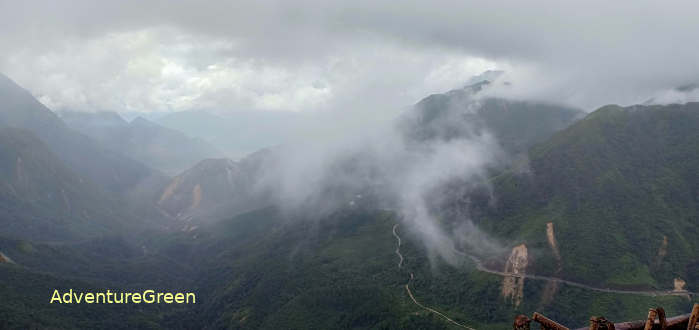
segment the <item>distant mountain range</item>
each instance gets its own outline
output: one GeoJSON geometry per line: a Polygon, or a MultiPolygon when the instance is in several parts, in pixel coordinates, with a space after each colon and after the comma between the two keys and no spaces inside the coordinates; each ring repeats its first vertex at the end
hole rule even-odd
{"type": "Polygon", "coordinates": [[[171,113],[159,118],[155,122],[166,127],[180,131],[190,136],[203,139],[225,153],[228,158],[238,159],[264,148],[276,146],[287,143],[307,125],[309,119],[303,115],[289,112],[238,111],[228,115],[219,115],[202,110],[193,110],[171,113]]]}
{"type": "MultiPolygon", "coordinates": [[[[398,120],[399,134],[416,143],[423,143],[429,140],[448,140],[452,138],[466,138],[471,134],[487,131],[493,133],[506,151],[514,155],[523,153],[529,147],[568,125],[583,114],[581,110],[569,107],[533,101],[514,101],[498,98],[481,98],[478,92],[487,87],[490,82],[483,81],[443,94],[431,95],[418,103],[398,120]]],[[[275,204],[273,186],[269,181],[262,188],[260,181],[263,175],[271,176],[259,168],[270,165],[263,162],[279,155],[284,146],[244,157],[239,162],[226,159],[207,159],[177,176],[163,189],[157,203],[161,208],[174,217],[196,224],[203,219],[218,219],[258,207],[275,204]]],[[[356,150],[357,154],[344,154],[335,166],[338,172],[332,175],[339,177],[354,177],[358,173],[370,173],[377,164],[362,162],[363,150],[356,150]]],[[[368,181],[366,187],[358,187],[359,177],[344,186],[325,187],[327,195],[323,197],[328,203],[336,198],[329,195],[351,195],[361,192],[372,191],[382,178],[368,181]],[[358,191],[341,191],[354,188],[358,191]]],[[[228,122],[205,112],[176,113],[170,119],[182,116],[189,118],[188,122],[214,126],[225,126],[228,122]]]]}
{"type": "MultiPolygon", "coordinates": [[[[486,79],[442,94],[433,94],[419,101],[412,110],[404,113],[398,121],[406,135],[415,140],[441,139],[445,140],[468,137],[473,134],[488,132],[493,133],[506,152],[513,154],[524,152],[533,145],[544,140],[557,131],[563,129],[584,115],[584,111],[572,107],[533,100],[512,100],[496,97],[482,96],[481,91],[490,87],[492,83],[486,79]]],[[[495,72],[485,76],[498,76],[495,72]]]]}
{"type": "Polygon", "coordinates": [[[204,159],[193,167],[174,177],[162,190],[156,204],[163,210],[173,217],[194,226],[206,221],[217,220],[248,211],[267,206],[271,203],[268,191],[261,191],[257,184],[262,175],[260,167],[262,159],[268,151],[261,151],[238,161],[227,159],[204,159]]]}
{"type": "MultiPolygon", "coordinates": [[[[462,182],[444,182],[448,203],[430,204],[440,227],[447,232],[474,231],[468,242],[457,240],[450,257],[441,258],[425,245],[418,226],[402,220],[402,215],[368,199],[380,199],[380,188],[360,197],[338,185],[323,191],[323,197],[349,198],[315,217],[284,212],[270,190],[259,189],[265,161],[279,152],[277,147],[234,160],[222,158],[204,159],[171,178],[146,165],[151,149],[117,140],[141,139],[169,150],[160,156],[187,162],[168,153],[175,147],[158,139],[166,135],[184,145],[198,146],[197,141],[141,119],[129,123],[112,114],[65,116],[67,124],[9,79],[0,78],[0,221],[0,252],[14,263],[0,261],[0,328],[106,327],[279,329],[284,328],[449,328],[452,324],[432,311],[437,311],[459,323],[482,329],[511,329],[513,315],[538,311],[567,324],[587,325],[590,315],[603,315],[612,320],[642,319],[649,306],[663,306],[669,315],[686,312],[697,297],[686,294],[699,286],[699,157],[699,103],[661,106],[605,106],[587,115],[574,108],[532,100],[511,100],[482,95],[492,82],[480,81],[450,92],[428,96],[397,119],[398,130],[411,145],[462,138],[485,132],[493,135],[509,158],[488,171],[478,188],[447,189],[462,182]],[[94,305],[52,307],[46,303],[52,288],[141,290],[145,288],[197,291],[196,306],[119,306],[115,309],[94,305]],[[507,270],[526,275],[552,276],[602,290],[531,277],[512,282],[496,273],[507,270]],[[487,237],[501,249],[489,254],[469,250],[487,237]],[[656,296],[641,293],[674,290],[674,295],[656,296]],[[605,292],[605,288],[637,291],[642,294],[605,292]]],[[[363,165],[361,153],[343,156],[331,175],[352,174],[363,165]]]]}
{"type": "Polygon", "coordinates": [[[221,157],[222,153],[208,143],[200,139],[192,138],[178,131],[164,127],[141,117],[137,117],[130,122],[126,121],[116,113],[110,112],[89,113],[83,112],[64,112],[59,113],[62,120],[71,128],[90,137],[105,147],[130,158],[141,162],[152,168],[162,171],[169,175],[174,175],[192,166],[203,159],[221,157]]]}
{"type": "Polygon", "coordinates": [[[13,128],[2,128],[0,132],[0,222],[3,234],[38,240],[72,239],[92,236],[124,228],[131,221],[123,221],[119,218],[126,214],[106,193],[87,180],[82,179],[71,170],[41,141],[33,134],[27,131],[13,128]]]}
{"type": "Polygon", "coordinates": [[[43,142],[69,167],[85,178],[105,189],[114,192],[122,193],[134,188],[141,182],[158,174],[143,164],[106,149],[94,141],[71,129],[55,114],[39,102],[28,92],[3,75],[0,75],[0,125],[24,129],[33,133],[43,142]]]}
{"type": "MultiPolygon", "coordinates": [[[[448,322],[414,305],[405,290],[406,282],[420,303],[446,314],[452,319],[476,328],[509,329],[514,314],[538,311],[568,324],[585,326],[590,315],[602,314],[613,320],[643,319],[644,306],[662,305],[670,315],[686,312],[698,298],[682,295],[655,297],[650,295],[606,293],[533,278],[511,283],[498,276],[478,271],[469,258],[458,259],[456,266],[432,257],[410,225],[400,221],[400,215],[376,209],[348,206],[315,221],[290,220],[273,208],[251,212],[192,231],[180,237],[178,255],[215,255],[219,258],[201,263],[202,273],[212,277],[195,281],[209,299],[197,308],[199,320],[216,327],[253,328],[363,327],[448,328],[448,322]],[[396,224],[402,239],[400,246],[391,234],[396,224]],[[397,246],[402,252],[402,262],[395,253],[397,246]]],[[[696,155],[699,145],[699,104],[646,107],[603,107],[560,131],[519,140],[528,145],[528,163],[515,162],[491,178],[493,191],[470,191],[456,199],[464,212],[439,210],[445,228],[458,228],[462,219],[451,214],[467,214],[489,235],[519,254],[519,274],[554,276],[594,287],[645,291],[697,290],[697,249],[699,164],[696,155]]],[[[484,264],[501,272],[508,268],[508,255],[492,255],[484,264]]]]}
{"type": "Polygon", "coordinates": [[[4,133],[2,156],[7,171],[3,181],[5,195],[9,200],[2,201],[11,215],[2,219],[12,223],[12,230],[2,232],[33,239],[50,240],[90,236],[99,233],[111,232],[118,228],[142,228],[158,223],[164,223],[166,217],[158,213],[152,205],[139,202],[140,196],[167,178],[145,165],[106,148],[88,137],[71,129],[55,114],[36,100],[31,94],[4,76],[0,75],[0,124],[4,133]]]}

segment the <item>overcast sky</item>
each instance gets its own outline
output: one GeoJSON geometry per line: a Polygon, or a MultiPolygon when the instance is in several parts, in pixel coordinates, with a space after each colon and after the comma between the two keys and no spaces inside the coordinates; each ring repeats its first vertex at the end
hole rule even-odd
{"type": "Polygon", "coordinates": [[[27,88],[50,108],[91,111],[150,112],[207,109],[220,112],[246,110],[385,112],[414,103],[426,95],[461,86],[469,77],[489,69],[506,70],[515,97],[542,99],[576,105],[589,110],[607,103],[632,104],[654,97],[666,100],[672,87],[699,82],[699,2],[639,1],[424,1],[240,1],[169,1],[141,0],[103,1],[16,1],[0,0],[0,70],[27,88]]]}

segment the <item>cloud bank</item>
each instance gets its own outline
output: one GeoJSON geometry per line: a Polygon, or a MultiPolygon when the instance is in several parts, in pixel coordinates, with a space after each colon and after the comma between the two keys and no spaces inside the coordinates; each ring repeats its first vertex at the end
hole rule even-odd
{"type": "Polygon", "coordinates": [[[412,104],[424,95],[457,87],[470,76],[487,69],[503,69],[511,74],[518,95],[572,104],[588,109],[610,103],[628,104],[641,102],[672,88],[695,82],[699,75],[698,46],[693,42],[699,23],[695,18],[699,3],[687,1],[660,3],[656,1],[561,3],[556,1],[518,2],[402,1],[233,1],[123,1],[108,3],[83,0],[59,2],[31,1],[0,1],[0,19],[5,23],[0,41],[0,69],[25,86],[51,107],[91,111],[171,111],[206,108],[221,111],[249,110],[342,111],[412,104]]]}
{"type": "MultiPolygon", "coordinates": [[[[698,2],[662,2],[642,0],[631,3],[596,1],[577,3],[554,1],[516,2],[414,1],[363,0],[351,1],[167,1],[163,0],[104,2],[77,0],[68,2],[0,0],[0,21],[4,22],[0,42],[0,70],[27,88],[44,103],[55,110],[138,112],[165,112],[203,109],[215,112],[258,111],[291,111],[317,114],[308,139],[283,151],[277,170],[268,172],[286,205],[302,205],[309,200],[329,198],[339,189],[338,201],[346,201],[344,191],[360,196],[367,187],[382,191],[406,219],[418,227],[434,252],[448,258],[452,238],[443,232],[430,208],[430,198],[446,180],[480,181],[486,168],[498,160],[493,139],[484,133],[453,141],[436,141],[416,146],[384,126],[402,110],[426,95],[462,86],[472,76],[486,70],[502,70],[506,73],[498,78],[506,87],[493,90],[494,95],[562,103],[590,110],[605,104],[689,101],[699,97],[695,90],[676,89],[697,82],[699,45],[694,40],[699,27],[698,2]]],[[[474,236],[475,229],[465,223],[461,235],[474,236]]]]}

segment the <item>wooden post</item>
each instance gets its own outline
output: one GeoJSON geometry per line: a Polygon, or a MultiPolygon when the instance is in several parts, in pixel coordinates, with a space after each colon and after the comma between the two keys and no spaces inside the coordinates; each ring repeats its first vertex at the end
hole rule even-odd
{"type": "Polygon", "coordinates": [[[547,318],[539,313],[535,312],[533,316],[533,320],[539,323],[544,330],[570,330],[570,329],[552,320],[547,318]]]}
{"type": "Polygon", "coordinates": [[[667,330],[667,324],[665,312],[663,308],[661,307],[657,307],[656,310],[659,321],[660,326],[661,330],[667,330]]]}
{"type": "Polygon", "coordinates": [[[615,328],[614,323],[607,320],[606,318],[602,317],[591,317],[589,330],[615,330],[615,328]]]}
{"type": "Polygon", "coordinates": [[[650,309],[648,313],[648,316],[645,325],[644,330],[652,330],[656,316],[657,316],[657,311],[654,309],[650,309]]]}
{"type": "Polygon", "coordinates": [[[699,317],[699,303],[694,304],[694,305],[688,321],[688,325],[687,330],[695,330],[699,317]]]}
{"type": "Polygon", "coordinates": [[[531,320],[525,315],[519,315],[515,317],[513,324],[513,330],[530,330],[530,326],[531,320]]]}

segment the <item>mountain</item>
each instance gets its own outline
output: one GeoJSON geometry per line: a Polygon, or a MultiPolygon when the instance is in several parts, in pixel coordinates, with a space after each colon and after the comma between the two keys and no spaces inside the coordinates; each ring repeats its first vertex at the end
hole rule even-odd
{"type": "Polygon", "coordinates": [[[117,305],[91,304],[84,304],[79,308],[69,304],[49,304],[50,295],[55,290],[66,292],[71,289],[75,292],[104,292],[106,288],[84,281],[59,277],[44,273],[30,271],[20,266],[4,264],[0,263],[0,277],[6,283],[12,284],[0,286],[0,294],[4,298],[0,303],[0,329],[31,329],[64,328],[68,325],[73,327],[97,329],[124,327],[125,324],[138,328],[153,328],[157,319],[154,307],[121,304],[117,305]]]}
{"type": "Polygon", "coordinates": [[[175,174],[192,166],[202,159],[218,157],[222,154],[208,143],[200,139],[192,138],[178,131],[164,127],[141,117],[136,118],[130,122],[125,121],[118,114],[111,112],[90,113],[80,112],[61,112],[59,117],[71,128],[90,137],[105,147],[168,174],[175,174]]]}
{"type": "MultiPolygon", "coordinates": [[[[258,210],[183,234],[177,250],[179,255],[215,255],[219,257],[201,265],[208,277],[197,282],[206,296],[211,298],[197,312],[203,322],[217,327],[256,328],[332,326],[351,327],[449,327],[448,322],[414,304],[404,288],[407,283],[416,300],[458,322],[478,328],[510,329],[513,315],[538,311],[567,324],[585,326],[590,315],[602,314],[613,320],[643,319],[648,306],[663,306],[670,315],[687,312],[695,299],[678,292],[675,296],[605,292],[609,288],[623,290],[672,290],[684,282],[687,290],[696,291],[698,207],[699,104],[644,107],[606,106],[539,142],[527,141],[529,163],[518,163],[491,178],[492,190],[467,192],[459,206],[492,238],[514,253],[492,255],[480,265],[501,272],[506,269],[573,281],[588,288],[538,279],[515,281],[478,269],[471,259],[462,256],[449,262],[431,257],[416,230],[391,211],[346,207],[320,219],[291,219],[274,209],[258,210]],[[401,237],[400,247],[393,233],[393,228],[401,237]],[[261,264],[258,260],[276,260],[261,264]]],[[[458,228],[464,217],[450,217],[451,210],[439,210],[444,228],[458,228]]]]}
{"type": "Polygon", "coordinates": [[[2,128],[0,132],[0,185],[0,232],[6,235],[36,240],[49,240],[82,238],[117,230],[122,230],[128,222],[121,218],[125,213],[120,211],[107,194],[72,172],[46,145],[30,132],[12,128],[2,128]]]}
{"type": "Polygon", "coordinates": [[[699,286],[699,246],[696,239],[699,233],[699,149],[699,103],[688,103],[683,105],[621,107],[612,105],[600,108],[572,126],[530,149],[528,171],[513,171],[504,173],[493,180],[494,194],[497,198],[495,206],[489,205],[483,195],[475,213],[480,215],[480,225],[499,236],[514,242],[522,242],[541,253],[532,270],[539,273],[553,273],[556,264],[561,264],[559,276],[585,283],[609,287],[674,289],[678,287],[695,291],[699,286]],[[552,240],[544,234],[548,222],[554,229],[559,252],[549,248],[552,240]]]}
{"type": "Polygon", "coordinates": [[[0,294],[24,302],[20,305],[0,300],[0,315],[12,315],[6,319],[18,328],[39,320],[44,327],[57,326],[63,323],[137,327],[146,322],[150,327],[266,329],[350,328],[455,329],[449,322],[414,303],[406,290],[407,283],[414,298],[424,306],[437,310],[455,321],[476,328],[510,330],[513,315],[538,311],[569,324],[585,326],[591,313],[601,313],[613,320],[642,319],[648,306],[662,305],[670,316],[686,312],[690,303],[685,297],[656,297],[602,293],[564,285],[556,297],[556,305],[540,307],[547,282],[531,280],[525,284],[525,298],[517,308],[501,296],[503,277],[478,271],[467,257],[453,263],[431,258],[415,228],[401,222],[398,216],[388,211],[352,208],[345,208],[320,219],[290,218],[275,208],[265,208],[182,232],[157,234],[134,240],[104,239],[70,245],[52,246],[0,239],[0,248],[16,261],[18,265],[0,264],[0,274],[10,285],[0,286],[0,294]],[[51,317],[35,317],[33,312],[46,309],[45,295],[54,287],[79,290],[102,290],[106,287],[121,291],[160,288],[167,291],[196,291],[198,304],[188,306],[132,306],[127,318],[115,319],[113,311],[99,310],[99,305],[88,305],[83,309],[70,309],[51,317]],[[104,317],[93,318],[90,313],[106,313],[104,317]],[[397,247],[403,258],[402,263],[396,252],[397,247]],[[401,238],[400,247],[394,232],[401,238]]]}
{"type": "MultiPolygon", "coordinates": [[[[404,285],[422,305],[440,311],[457,322],[478,328],[510,329],[513,315],[538,311],[567,324],[585,326],[590,315],[603,315],[615,321],[644,318],[648,306],[663,306],[670,315],[687,312],[696,298],[681,295],[656,296],[644,294],[604,292],[610,288],[634,291],[674,290],[684,281],[687,290],[696,291],[699,187],[699,157],[699,104],[662,106],[604,107],[528,148],[528,169],[519,163],[491,178],[492,190],[467,192],[459,206],[492,238],[514,253],[492,255],[479,266],[501,272],[515,267],[521,273],[562,278],[580,285],[534,279],[511,281],[499,275],[482,271],[470,258],[457,256],[449,262],[431,255],[415,228],[390,211],[359,207],[344,207],[318,220],[291,218],[275,209],[258,210],[180,235],[176,250],[179,255],[217,255],[200,266],[208,276],[196,282],[208,300],[197,308],[198,322],[229,328],[307,328],[311,327],[404,328],[448,328],[449,322],[413,303],[404,285]]],[[[463,226],[464,217],[450,217],[450,210],[439,210],[445,229],[463,226]]]]}
{"type": "Polygon", "coordinates": [[[584,115],[584,111],[572,107],[531,100],[513,100],[483,95],[483,91],[491,87],[492,83],[487,80],[483,80],[442,94],[433,94],[421,100],[399,118],[399,125],[407,136],[418,141],[437,139],[447,140],[457,138],[467,138],[474,134],[492,133],[507,153],[512,154],[524,153],[531,146],[546,139],[555,132],[566,127],[584,115]]]}
{"type": "MultiPolygon", "coordinates": [[[[380,198],[381,190],[336,205],[330,212],[290,212],[256,190],[267,158],[275,156],[275,149],[239,160],[207,159],[154,189],[146,200],[166,213],[192,225],[180,230],[157,230],[107,234],[80,241],[52,243],[0,237],[0,251],[15,263],[0,262],[0,296],[9,298],[0,300],[0,327],[62,327],[66,324],[88,327],[294,329],[325,328],[444,329],[457,327],[455,323],[481,329],[511,329],[513,315],[537,311],[569,325],[586,326],[590,315],[602,315],[614,321],[645,318],[649,306],[663,306],[669,315],[685,313],[698,298],[683,291],[669,292],[678,286],[697,292],[699,266],[696,243],[699,196],[699,104],[662,106],[604,107],[578,120],[579,110],[533,101],[513,101],[481,94],[491,83],[481,82],[463,89],[428,97],[400,118],[400,127],[412,143],[447,141],[487,132],[497,137],[503,149],[523,160],[510,162],[490,171],[474,189],[457,179],[443,184],[464,189],[444,189],[450,202],[430,206],[439,228],[455,236],[465,232],[467,239],[457,240],[444,258],[426,241],[421,223],[408,221],[399,213],[367,199],[380,198]],[[196,291],[198,304],[187,306],[153,305],[116,306],[112,311],[95,304],[79,308],[46,308],[47,292],[56,287],[84,290],[118,289],[125,292],[156,288],[166,291],[196,291]],[[487,243],[495,247],[489,254],[471,250],[487,243]],[[503,271],[540,276],[527,278],[502,276],[503,271]]],[[[25,170],[35,174],[21,195],[21,203],[36,199],[35,209],[67,210],[65,205],[32,187],[46,187],[49,192],[79,186],[70,200],[93,197],[101,201],[100,190],[84,197],[79,175],[44,141],[9,132],[2,154],[6,195],[19,184],[17,156],[33,160],[25,170]]],[[[346,196],[344,184],[365,166],[361,154],[343,154],[328,175],[344,178],[321,197],[346,196]]]]}
{"type": "Polygon", "coordinates": [[[67,127],[58,116],[39,102],[27,91],[16,84],[5,76],[0,74],[0,126],[8,126],[24,129],[31,132],[47,145],[52,152],[56,155],[70,168],[102,188],[115,193],[125,193],[136,188],[145,181],[158,179],[161,175],[140,163],[103,148],[99,144],[83,135],[67,127]]]}
{"type": "Polygon", "coordinates": [[[151,199],[156,190],[166,180],[165,176],[136,161],[108,149],[86,136],[71,129],[55,114],[36,100],[31,94],[4,76],[0,75],[0,127],[12,128],[26,132],[7,131],[14,138],[7,140],[6,168],[15,174],[15,167],[24,175],[19,179],[29,183],[26,194],[15,194],[12,190],[17,188],[19,183],[10,177],[6,178],[10,193],[6,195],[4,212],[14,212],[12,226],[8,231],[0,230],[0,234],[19,234],[36,239],[61,240],[74,238],[70,233],[82,237],[126,227],[133,231],[141,230],[146,227],[161,226],[166,222],[167,216],[158,211],[151,199]],[[49,173],[53,173],[58,176],[51,180],[49,173]],[[22,159],[18,166],[17,156],[22,159]],[[46,155],[38,155],[39,150],[46,155]],[[26,205],[22,210],[18,205],[26,205]]]}
{"type": "Polygon", "coordinates": [[[302,130],[308,122],[307,118],[300,114],[286,112],[237,111],[227,115],[219,115],[202,110],[198,111],[185,111],[172,113],[158,119],[157,123],[166,127],[180,131],[190,136],[200,138],[210,143],[230,157],[237,159],[261,149],[276,146],[287,142],[291,138],[302,130]]]}
{"type": "MultiPolygon", "coordinates": [[[[530,146],[549,137],[556,131],[566,127],[582,114],[580,110],[563,106],[531,101],[517,101],[481,96],[481,91],[490,87],[491,82],[481,81],[444,94],[431,95],[419,102],[398,119],[399,134],[404,134],[408,140],[418,144],[431,140],[447,141],[452,138],[464,138],[487,131],[492,132],[509,154],[522,154],[530,146]]],[[[271,165],[264,163],[264,159],[271,159],[283,152],[284,146],[265,151],[269,157],[259,157],[262,153],[243,158],[239,162],[223,159],[206,160],[177,176],[162,188],[156,204],[170,216],[183,220],[198,222],[202,219],[221,218],[278,202],[269,197],[279,185],[268,182],[270,177],[275,177],[275,171],[284,171],[283,158],[271,165]],[[264,176],[267,181],[260,184],[264,176]],[[268,191],[259,193],[260,188],[268,191]]],[[[324,201],[327,210],[348,202],[353,196],[370,194],[364,201],[374,199],[389,200],[394,196],[382,196],[381,190],[390,179],[377,176],[386,165],[366,161],[373,156],[365,154],[367,150],[350,150],[332,160],[332,177],[341,179],[322,181],[331,183],[319,189],[319,196],[308,196],[309,200],[319,199],[324,201]]],[[[192,117],[191,123],[208,117],[212,125],[225,125],[225,121],[204,112],[200,113],[191,112],[172,115],[192,117]]],[[[321,209],[317,204],[306,206],[321,209]]]]}
{"type": "Polygon", "coordinates": [[[257,184],[261,177],[262,163],[269,151],[259,151],[239,161],[227,159],[207,159],[203,160],[191,168],[176,176],[166,185],[162,188],[161,193],[157,200],[157,205],[168,214],[174,218],[196,224],[204,220],[221,219],[236,214],[266,206],[271,202],[267,195],[257,184]]]}
{"type": "Polygon", "coordinates": [[[654,96],[643,102],[643,105],[670,104],[678,104],[690,102],[696,102],[699,98],[699,84],[695,83],[691,83],[687,84],[681,85],[674,88],[657,92],[654,96]]]}
{"type": "Polygon", "coordinates": [[[47,244],[0,237],[0,249],[13,259],[14,263],[0,263],[0,277],[5,285],[0,285],[0,294],[4,299],[0,300],[0,328],[6,329],[27,328],[64,328],[68,326],[91,328],[136,328],[153,329],[167,326],[160,317],[161,313],[171,313],[180,317],[188,313],[184,308],[175,306],[163,308],[155,304],[82,304],[77,308],[71,304],[47,303],[55,289],[62,293],[72,290],[76,292],[104,292],[109,289],[113,292],[141,292],[146,288],[157,290],[188,290],[179,286],[183,277],[191,277],[190,269],[172,259],[146,253],[134,238],[138,236],[132,233],[125,237],[108,235],[75,243],[47,244]]]}

